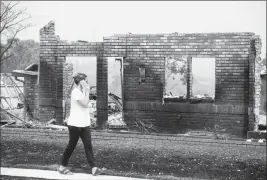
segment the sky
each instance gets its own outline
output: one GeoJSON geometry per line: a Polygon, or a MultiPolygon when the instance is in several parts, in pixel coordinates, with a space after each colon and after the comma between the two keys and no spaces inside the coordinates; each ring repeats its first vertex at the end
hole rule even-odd
{"type": "Polygon", "coordinates": [[[193,77],[192,90],[193,95],[199,94],[202,95],[207,94],[212,97],[213,96],[215,95],[215,58],[192,58],[192,73],[193,77]],[[205,72],[203,72],[203,69],[205,69],[205,72]]]}
{"type": "Polygon", "coordinates": [[[266,57],[266,1],[202,1],[146,1],[130,1],[126,2],[118,1],[74,1],[22,1],[18,8],[27,8],[27,12],[33,17],[29,20],[34,26],[25,30],[17,36],[21,39],[33,39],[39,42],[39,29],[46,25],[50,20],[55,20],[56,30],[56,34],[59,35],[61,40],[76,41],[76,40],[95,41],[102,41],[103,37],[107,36],[111,36],[115,34],[136,33],[142,34],[143,33],[171,33],[175,32],[182,33],[198,33],[221,32],[253,32],[262,37],[262,57],[266,57]]]}

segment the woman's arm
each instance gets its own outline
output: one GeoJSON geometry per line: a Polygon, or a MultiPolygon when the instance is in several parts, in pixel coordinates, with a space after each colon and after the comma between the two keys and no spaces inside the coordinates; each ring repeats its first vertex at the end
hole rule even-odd
{"type": "MultiPolygon", "coordinates": [[[[84,99],[77,100],[78,104],[80,104],[82,107],[87,108],[89,103],[89,95],[86,95],[84,99]]],[[[89,94],[89,93],[88,92],[88,94],[89,94]]]]}
{"type": "Polygon", "coordinates": [[[90,101],[89,100],[90,87],[87,83],[84,87],[83,85],[84,93],[84,98],[82,99],[77,100],[78,103],[82,106],[86,108],[87,108],[90,101]]]}

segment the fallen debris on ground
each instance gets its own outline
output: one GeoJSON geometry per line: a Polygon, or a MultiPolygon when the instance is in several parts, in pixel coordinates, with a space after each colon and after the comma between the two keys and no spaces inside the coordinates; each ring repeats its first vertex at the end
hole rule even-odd
{"type": "Polygon", "coordinates": [[[193,104],[200,103],[213,103],[214,101],[214,96],[210,96],[207,94],[201,95],[197,94],[199,95],[195,95],[189,98],[191,99],[188,100],[186,95],[181,96],[171,95],[164,95],[164,101],[165,103],[172,102],[184,102],[191,101],[189,102],[193,104]]]}

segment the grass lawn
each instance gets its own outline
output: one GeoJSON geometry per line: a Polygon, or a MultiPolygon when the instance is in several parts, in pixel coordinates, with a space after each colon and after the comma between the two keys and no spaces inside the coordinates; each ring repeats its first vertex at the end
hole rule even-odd
{"type": "MultiPolygon", "coordinates": [[[[110,143],[106,141],[101,141],[97,144],[93,144],[94,150],[95,158],[99,166],[103,166],[109,169],[108,174],[122,176],[171,180],[181,178],[186,179],[190,178],[201,179],[240,179],[257,180],[266,179],[266,149],[260,148],[261,149],[234,147],[218,147],[199,145],[188,145],[182,144],[173,150],[167,147],[144,146],[140,147],[130,143],[121,144],[117,143],[110,143]]],[[[22,137],[2,137],[1,142],[1,167],[10,167],[31,168],[55,170],[68,140],[67,138],[57,139],[49,137],[43,137],[29,138],[21,136],[22,137]]],[[[69,167],[75,172],[89,173],[90,171],[86,159],[83,146],[80,140],[69,162],[69,167]]]]}

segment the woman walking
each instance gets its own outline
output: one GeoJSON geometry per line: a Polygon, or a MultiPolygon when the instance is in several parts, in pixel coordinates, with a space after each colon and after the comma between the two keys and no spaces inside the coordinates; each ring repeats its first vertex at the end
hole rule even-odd
{"type": "Polygon", "coordinates": [[[87,74],[79,73],[73,77],[74,79],[75,86],[71,94],[71,102],[70,115],[67,122],[69,133],[69,141],[61,159],[61,163],[58,169],[59,172],[63,174],[72,174],[72,172],[66,167],[68,163],[69,159],[75,148],[80,137],[82,140],[87,160],[89,164],[92,169],[92,175],[98,175],[102,173],[106,168],[99,169],[101,168],[96,167],[93,154],[91,137],[90,126],[91,125],[88,105],[89,103],[89,97],[90,87],[87,81],[87,74]]]}

